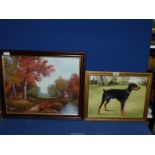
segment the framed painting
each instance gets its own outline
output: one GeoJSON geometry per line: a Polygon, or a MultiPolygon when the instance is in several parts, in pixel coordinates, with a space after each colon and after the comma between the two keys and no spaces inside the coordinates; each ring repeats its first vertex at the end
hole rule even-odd
{"type": "Polygon", "coordinates": [[[155,19],[153,19],[153,21],[152,34],[151,45],[155,45],[155,19]]]}
{"type": "Polygon", "coordinates": [[[3,91],[2,98],[3,101],[2,108],[4,116],[50,116],[54,118],[81,118],[83,113],[83,108],[84,72],[84,68],[85,54],[82,52],[62,52],[42,51],[38,51],[3,50],[1,53],[1,59],[2,87],[3,91]]]}
{"type": "Polygon", "coordinates": [[[148,104],[150,95],[152,78],[152,74],[150,73],[139,73],[109,72],[99,72],[87,71],[85,81],[86,79],[85,86],[85,119],[88,120],[107,120],[112,121],[117,120],[121,121],[135,120],[139,121],[146,120],[147,116],[148,104]]]}

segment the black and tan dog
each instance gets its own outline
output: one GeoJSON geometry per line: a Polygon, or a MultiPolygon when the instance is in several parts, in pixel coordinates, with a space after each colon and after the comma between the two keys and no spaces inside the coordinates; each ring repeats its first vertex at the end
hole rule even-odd
{"type": "Polygon", "coordinates": [[[128,88],[126,89],[114,89],[104,90],[103,88],[104,93],[103,94],[101,103],[98,110],[98,114],[101,114],[100,111],[103,104],[104,104],[104,107],[105,111],[109,111],[106,109],[107,105],[111,99],[116,99],[120,102],[121,108],[120,106],[121,115],[125,115],[124,108],[126,101],[128,98],[132,90],[139,90],[140,88],[137,84],[133,83],[129,83],[128,88]]]}

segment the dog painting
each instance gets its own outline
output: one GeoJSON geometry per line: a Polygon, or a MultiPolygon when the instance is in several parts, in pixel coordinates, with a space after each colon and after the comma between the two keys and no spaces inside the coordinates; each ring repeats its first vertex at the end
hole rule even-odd
{"type": "Polygon", "coordinates": [[[146,119],[147,113],[147,106],[149,101],[150,89],[151,84],[152,74],[148,73],[121,73],[115,74],[111,72],[86,72],[86,82],[85,91],[86,99],[85,97],[86,107],[85,105],[86,113],[85,111],[86,115],[85,114],[86,119],[109,120],[142,120],[146,119]]]}
{"type": "Polygon", "coordinates": [[[124,112],[124,108],[126,101],[128,98],[132,90],[137,90],[141,88],[136,84],[132,83],[129,83],[128,88],[124,89],[116,89],[104,90],[103,88],[104,93],[103,94],[101,103],[98,110],[98,114],[100,114],[100,110],[103,104],[104,104],[104,107],[105,111],[108,111],[106,107],[110,100],[113,99],[117,99],[120,103],[121,107],[120,105],[121,116],[122,115],[126,114],[124,112]]]}

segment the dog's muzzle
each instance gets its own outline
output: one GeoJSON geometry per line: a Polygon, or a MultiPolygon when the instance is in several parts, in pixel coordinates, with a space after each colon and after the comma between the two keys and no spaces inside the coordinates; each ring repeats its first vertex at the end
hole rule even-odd
{"type": "Polygon", "coordinates": [[[138,87],[136,87],[132,90],[139,90],[140,89],[139,85],[138,87]]]}

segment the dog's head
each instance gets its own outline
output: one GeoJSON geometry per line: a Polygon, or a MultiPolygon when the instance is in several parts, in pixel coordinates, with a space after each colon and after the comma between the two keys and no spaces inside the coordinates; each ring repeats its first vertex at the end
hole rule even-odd
{"type": "Polygon", "coordinates": [[[129,83],[128,89],[131,90],[139,90],[140,88],[137,84],[133,83],[129,83]]]}

